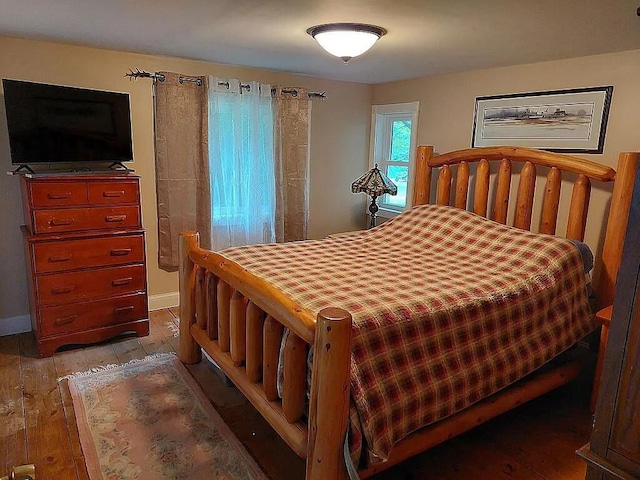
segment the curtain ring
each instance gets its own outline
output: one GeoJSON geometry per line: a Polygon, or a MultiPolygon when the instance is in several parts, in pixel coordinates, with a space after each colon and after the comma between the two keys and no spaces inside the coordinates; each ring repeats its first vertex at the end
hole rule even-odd
{"type": "Polygon", "coordinates": [[[203,85],[203,80],[200,78],[189,77],[183,76],[179,76],[178,80],[180,84],[184,84],[185,81],[189,82],[194,83],[199,87],[203,85]]]}

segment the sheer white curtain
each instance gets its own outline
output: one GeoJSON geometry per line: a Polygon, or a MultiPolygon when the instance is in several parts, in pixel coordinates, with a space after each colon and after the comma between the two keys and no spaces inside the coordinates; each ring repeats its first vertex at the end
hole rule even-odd
{"type": "Polygon", "coordinates": [[[270,86],[254,82],[248,83],[249,88],[241,88],[238,80],[229,80],[209,77],[208,113],[208,141],[212,210],[211,241],[214,251],[233,246],[275,242],[275,196],[273,111],[270,86]]]}

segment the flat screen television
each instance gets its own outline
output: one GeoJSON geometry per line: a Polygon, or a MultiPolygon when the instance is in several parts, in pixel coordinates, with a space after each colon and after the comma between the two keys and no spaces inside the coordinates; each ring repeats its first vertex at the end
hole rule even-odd
{"type": "Polygon", "coordinates": [[[7,121],[12,165],[42,164],[111,162],[116,163],[133,161],[130,107],[128,94],[22,81],[3,79],[4,102],[7,121]]]}

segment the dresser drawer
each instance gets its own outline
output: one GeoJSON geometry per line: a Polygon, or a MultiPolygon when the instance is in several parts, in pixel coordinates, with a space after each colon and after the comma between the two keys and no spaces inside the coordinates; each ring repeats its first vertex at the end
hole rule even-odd
{"type": "Polygon", "coordinates": [[[65,206],[86,205],[88,200],[86,183],[82,182],[33,182],[30,186],[31,203],[33,207],[52,207],[65,206]]]}
{"type": "Polygon", "coordinates": [[[143,264],[137,265],[104,268],[74,272],[68,272],[36,276],[36,288],[37,302],[43,306],[56,305],[78,301],[114,296],[143,291],[145,290],[145,269],[143,264]]]}
{"type": "Polygon", "coordinates": [[[132,228],[141,226],[138,206],[115,206],[111,207],[75,208],[59,209],[37,210],[33,212],[34,218],[34,234],[70,232],[76,231],[121,228],[132,228]]]}
{"type": "Polygon", "coordinates": [[[121,181],[117,182],[88,182],[88,195],[89,203],[94,205],[105,204],[119,204],[130,203],[137,204],[139,201],[139,189],[137,181],[121,181]]]}
{"type": "Polygon", "coordinates": [[[122,265],[132,263],[142,263],[144,259],[144,239],[142,234],[134,235],[110,236],[77,240],[68,240],[33,243],[33,266],[36,274],[52,272],[59,272],[77,269],[103,266],[122,265]]]}
{"type": "Polygon", "coordinates": [[[64,305],[41,308],[41,336],[49,336],[80,331],[147,318],[148,313],[147,306],[147,298],[145,293],[130,295],[107,299],[75,303],[64,305]]]}

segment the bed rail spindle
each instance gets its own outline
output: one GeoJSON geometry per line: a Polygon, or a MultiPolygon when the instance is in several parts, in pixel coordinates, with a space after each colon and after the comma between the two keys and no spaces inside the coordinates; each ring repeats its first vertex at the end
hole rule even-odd
{"type": "Polygon", "coordinates": [[[214,340],[218,339],[218,322],[217,299],[217,277],[213,274],[209,272],[207,275],[205,283],[207,312],[207,331],[209,339],[214,340]]]}
{"type": "Polygon", "coordinates": [[[566,237],[571,239],[583,241],[584,239],[589,203],[590,199],[591,185],[590,179],[584,175],[579,175],[575,182],[573,187],[569,212],[566,237]]]}
{"type": "Polygon", "coordinates": [[[262,379],[263,359],[263,332],[265,313],[252,302],[248,303],[246,317],[246,372],[250,381],[256,383],[262,379]]]}
{"type": "Polygon", "coordinates": [[[455,193],[454,206],[461,209],[466,209],[468,195],[469,181],[469,166],[467,162],[463,160],[458,167],[456,175],[456,189],[455,193]]]}
{"type": "Polygon", "coordinates": [[[194,264],[189,257],[189,252],[199,246],[199,235],[195,232],[186,232],[179,235],[179,249],[180,253],[179,272],[180,306],[180,348],[179,357],[182,362],[186,364],[198,363],[201,359],[201,350],[198,344],[191,335],[191,327],[195,322],[195,291],[194,287],[195,279],[195,275],[194,264]]]}
{"type": "Polygon", "coordinates": [[[437,192],[436,201],[438,205],[442,205],[449,206],[450,204],[451,183],[452,179],[452,173],[450,168],[448,165],[444,165],[440,170],[438,178],[437,188],[437,192]]]}
{"type": "Polygon", "coordinates": [[[511,181],[511,174],[512,170],[511,161],[505,158],[501,161],[498,172],[497,179],[496,192],[493,216],[493,220],[506,225],[507,220],[511,181]]]}
{"type": "Polygon", "coordinates": [[[489,192],[490,172],[490,167],[489,163],[486,159],[482,159],[477,167],[475,184],[474,201],[473,209],[476,214],[487,218],[489,192]]]}
{"type": "Polygon", "coordinates": [[[196,313],[196,319],[198,326],[201,330],[205,330],[207,321],[206,310],[206,295],[205,288],[206,270],[203,266],[196,267],[195,282],[196,313]]]}
{"type": "Polygon", "coordinates": [[[560,170],[556,167],[552,167],[547,176],[546,184],[543,199],[539,231],[541,233],[554,235],[556,231],[558,211],[561,190],[562,174],[560,170]]]}
{"type": "Polygon", "coordinates": [[[414,182],[412,206],[423,205],[429,203],[431,186],[432,170],[428,163],[433,154],[433,146],[420,146],[417,151],[416,164],[416,171],[414,177],[414,182]]]}
{"type": "Polygon", "coordinates": [[[521,171],[516,201],[516,209],[514,221],[514,226],[526,230],[530,230],[535,189],[536,173],[536,169],[534,164],[530,162],[526,162],[521,171]]]}
{"type": "Polygon", "coordinates": [[[229,352],[230,348],[230,312],[231,288],[229,284],[222,280],[219,280],[217,287],[218,326],[218,340],[219,346],[222,352],[229,352]]]}
{"type": "Polygon", "coordinates": [[[236,366],[240,366],[244,364],[246,353],[246,327],[247,305],[248,301],[238,290],[234,290],[231,298],[230,311],[230,352],[232,360],[236,366]]]}
{"type": "Polygon", "coordinates": [[[304,413],[305,400],[306,394],[306,382],[307,346],[306,342],[292,332],[289,332],[285,341],[284,354],[284,388],[282,394],[282,406],[285,417],[289,423],[294,423],[300,419],[304,413]]]}
{"type": "Polygon", "coordinates": [[[278,399],[277,386],[277,368],[281,341],[284,328],[279,322],[269,315],[264,322],[264,351],[263,374],[263,386],[266,398],[270,401],[274,401],[278,399]]]}

